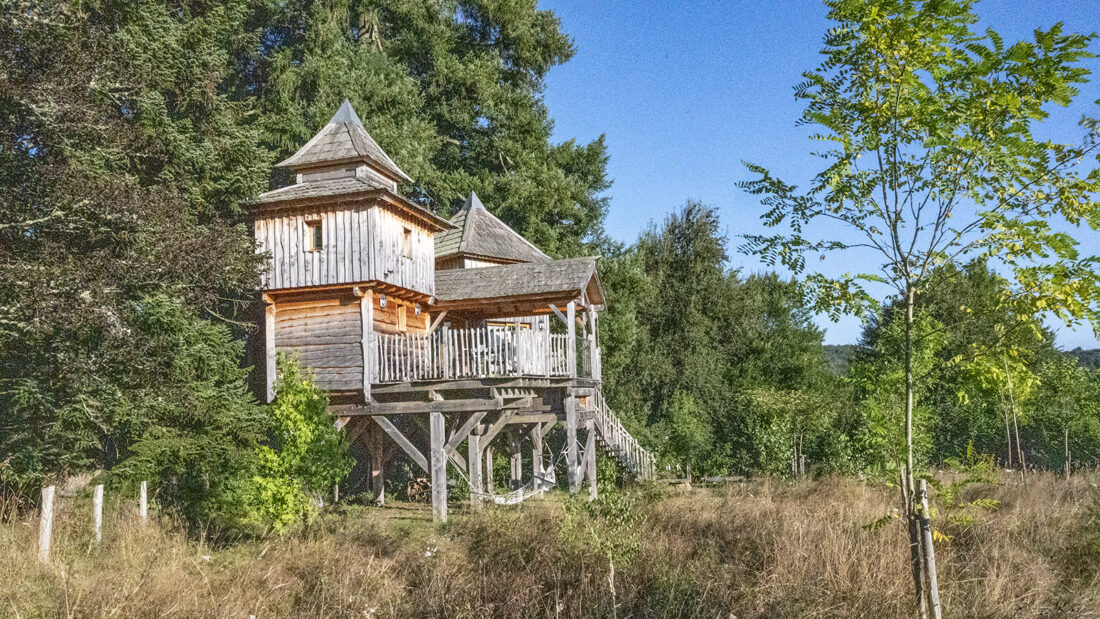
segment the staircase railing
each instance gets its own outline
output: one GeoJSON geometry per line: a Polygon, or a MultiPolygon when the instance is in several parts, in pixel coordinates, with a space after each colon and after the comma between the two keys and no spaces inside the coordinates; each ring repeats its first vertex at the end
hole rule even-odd
{"type": "Polygon", "coordinates": [[[597,389],[595,396],[595,423],[599,438],[622,465],[638,479],[646,479],[656,476],[656,458],[643,447],[625,428],[606,402],[603,395],[602,389],[597,389]]]}

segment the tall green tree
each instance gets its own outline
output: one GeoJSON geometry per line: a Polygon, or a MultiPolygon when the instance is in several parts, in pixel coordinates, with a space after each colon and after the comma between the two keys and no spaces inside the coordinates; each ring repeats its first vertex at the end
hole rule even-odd
{"type": "Polygon", "coordinates": [[[374,137],[416,182],[405,189],[416,199],[446,216],[460,206],[472,189],[499,216],[541,248],[555,255],[575,255],[590,243],[601,240],[606,201],[606,151],[602,137],[589,144],[551,142],[552,121],[541,96],[547,71],[571,58],[575,49],[552,12],[538,9],[534,1],[477,0],[442,2],[435,0],[328,0],[265,3],[257,18],[262,35],[260,53],[245,74],[248,90],[258,94],[266,144],[279,156],[286,156],[311,137],[327,120],[345,96],[350,99],[374,137]]]}
{"type": "MultiPolygon", "coordinates": [[[[1100,186],[1097,175],[1082,176],[1076,164],[1096,146],[1053,143],[1034,136],[1032,130],[1051,104],[1069,105],[1089,72],[1082,66],[1091,36],[1064,34],[1061,25],[1035,32],[1034,40],[1007,44],[992,30],[977,35],[970,27],[977,21],[971,0],[828,0],[829,18],[837,24],[825,34],[822,66],[806,74],[795,95],[807,103],[801,122],[818,128],[825,164],[805,192],[776,178],[760,165],[748,166],[756,177],[741,185],[764,200],[766,225],[787,229],[779,234],[749,236],[744,249],[805,275],[816,308],[832,314],[865,308],[874,298],[866,285],[883,284],[905,301],[905,418],[907,439],[905,508],[911,523],[911,545],[920,544],[913,523],[918,513],[913,483],[914,331],[919,295],[925,294],[935,267],[985,256],[1014,278],[1015,302],[1068,320],[1100,322],[1100,281],[1096,257],[1081,256],[1077,241],[1054,224],[1100,226],[1100,207],[1090,199],[1100,186]],[[835,277],[807,269],[808,259],[836,251],[863,255],[874,269],[835,277]],[[826,220],[846,230],[840,239],[816,237],[826,220]]],[[[919,565],[915,565],[917,599],[921,601],[919,565]]]]}
{"type": "Polygon", "coordinates": [[[793,437],[800,437],[812,462],[829,451],[813,430],[824,411],[809,391],[812,386],[825,388],[829,378],[821,346],[822,334],[812,323],[812,316],[803,306],[797,285],[771,274],[742,277],[727,268],[727,241],[714,208],[691,201],[643,233],[633,247],[618,250],[600,266],[609,295],[609,309],[600,322],[605,361],[604,372],[607,394],[617,413],[633,423],[650,445],[659,446],[671,464],[690,464],[695,472],[788,472],[793,437]],[[765,393],[769,402],[784,404],[766,410],[757,404],[765,393]]]}
{"type": "MultiPolygon", "coordinates": [[[[227,94],[239,48],[255,44],[243,26],[249,3],[88,2],[13,2],[0,7],[0,233],[0,411],[0,475],[6,488],[25,489],[53,477],[115,464],[134,452],[134,444],[160,423],[167,433],[179,419],[159,411],[203,410],[196,399],[209,396],[201,368],[239,366],[239,349],[213,337],[193,337],[199,322],[234,309],[230,300],[255,287],[258,263],[238,203],[264,185],[267,157],[245,107],[227,94]],[[160,321],[154,333],[147,327],[166,299],[184,315],[160,321]],[[176,374],[181,359],[205,359],[185,376],[176,374]]],[[[228,397],[218,408],[232,418],[249,405],[228,397]]],[[[217,384],[231,392],[240,377],[230,372],[217,384]]]]}

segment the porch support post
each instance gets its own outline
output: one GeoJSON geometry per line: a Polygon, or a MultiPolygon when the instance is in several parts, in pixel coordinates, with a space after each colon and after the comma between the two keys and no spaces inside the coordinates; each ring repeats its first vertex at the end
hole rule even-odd
{"type": "Polygon", "coordinates": [[[586,435],[585,460],[583,464],[589,488],[589,500],[595,500],[597,496],[596,469],[596,435],[593,421],[591,418],[585,421],[586,435]]]}
{"type": "Polygon", "coordinates": [[[361,338],[363,362],[363,389],[365,402],[369,403],[371,399],[371,384],[376,374],[374,367],[376,356],[376,342],[374,333],[373,308],[373,294],[371,290],[356,289],[360,291],[361,338]]]}
{"type": "Polygon", "coordinates": [[[513,426],[509,428],[508,434],[510,453],[510,479],[509,490],[518,490],[522,485],[522,463],[521,440],[520,432],[518,426],[513,426]]]}
{"type": "Polygon", "coordinates": [[[572,496],[578,491],[580,483],[578,479],[578,455],[576,398],[571,394],[567,394],[564,399],[566,438],[566,456],[569,491],[572,496]]]}
{"type": "Polygon", "coordinates": [[[263,297],[265,305],[265,362],[266,384],[266,402],[270,403],[275,399],[276,367],[275,328],[276,307],[272,299],[266,293],[263,297]]]}
{"type": "Polygon", "coordinates": [[[431,448],[430,453],[432,500],[433,519],[440,522],[447,522],[447,478],[446,473],[447,459],[444,448],[445,436],[445,422],[443,413],[432,411],[429,415],[431,448]]]}
{"type": "Polygon", "coordinates": [[[468,448],[468,458],[467,456],[470,490],[470,494],[471,506],[475,509],[481,508],[481,498],[477,493],[482,492],[482,460],[480,434],[481,428],[476,428],[467,436],[468,448]]]}
{"type": "Polygon", "coordinates": [[[483,446],[485,468],[483,472],[483,479],[486,494],[492,494],[494,490],[493,475],[493,449],[488,438],[483,446]]]}
{"type": "Polygon", "coordinates": [[[567,306],[567,338],[566,357],[569,376],[573,378],[577,377],[576,342],[576,301],[570,301],[567,306]]]}
{"type": "Polygon", "coordinates": [[[530,429],[532,472],[535,487],[541,491],[544,481],[542,458],[542,423],[535,423],[530,429]]]}
{"type": "Polygon", "coordinates": [[[383,440],[382,431],[374,422],[368,422],[369,442],[368,446],[371,459],[371,480],[373,501],[379,505],[384,505],[384,473],[385,455],[383,451],[383,440]]]}

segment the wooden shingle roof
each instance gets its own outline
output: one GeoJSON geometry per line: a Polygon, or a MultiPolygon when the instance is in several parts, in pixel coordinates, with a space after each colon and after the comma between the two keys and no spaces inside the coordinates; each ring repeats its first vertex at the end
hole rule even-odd
{"type": "Polygon", "coordinates": [[[590,303],[601,306],[604,302],[603,289],[598,277],[595,257],[582,257],[533,263],[523,263],[468,269],[437,270],[435,276],[436,298],[440,307],[459,306],[469,302],[485,303],[500,299],[529,297],[534,298],[546,298],[550,297],[575,298],[586,292],[590,303]]]}
{"type": "Polygon", "coordinates": [[[437,260],[459,255],[495,259],[512,262],[546,262],[552,259],[487,210],[472,191],[463,208],[449,220],[456,228],[435,236],[435,252],[437,260]]]}
{"type": "Polygon", "coordinates": [[[400,179],[411,181],[410,177],[400,169],[366,130],[348,100],[346,99],[327,125],[293,155],[276,165],[280,167],[297,168],[311,167],[348,161],[367,159],[379,167],[400,179]]]}

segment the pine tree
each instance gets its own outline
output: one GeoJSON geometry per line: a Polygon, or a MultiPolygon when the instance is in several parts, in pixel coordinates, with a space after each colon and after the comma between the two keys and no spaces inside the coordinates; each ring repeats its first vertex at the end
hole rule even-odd
{"type": "Polygon", "coordinates": [[[318,2],[300,1],[270,3],[258,19],[263,25],[261,54],[246,73],[249,89],[259,94],[267,145],[280,156],[286,156],[312,136],[344,98],[348,96],[373,135],[416,181],[405,189],[418,200],[445,216],[459,208],[470,191],[476,191],[491,210],[537,245],[556,256],[582,253],[585,244],[602,240],[602,223],[606,208],[606,152],[602,137],[588,145],[550,142],[552,122],[541,95],[546,72],[571,58],[575,50],[552,13],[538,10],[532,0],[518,3],[482,0],[447,3],[428,0],[338,0],[318,2]]]}

